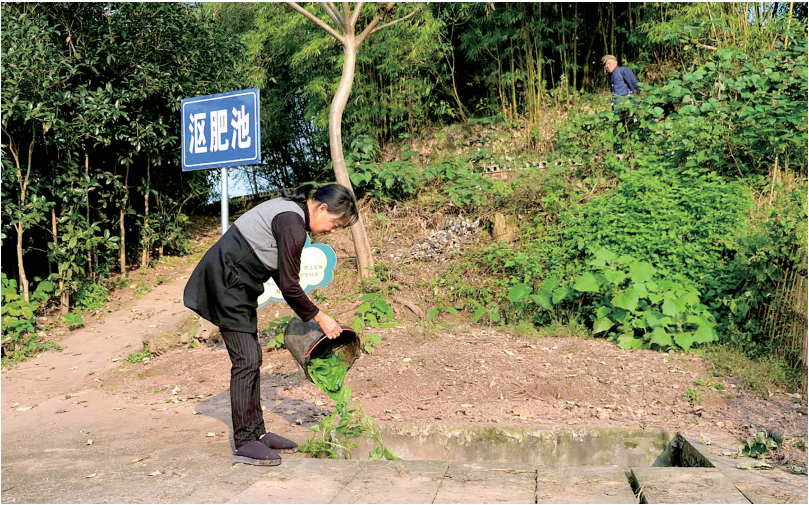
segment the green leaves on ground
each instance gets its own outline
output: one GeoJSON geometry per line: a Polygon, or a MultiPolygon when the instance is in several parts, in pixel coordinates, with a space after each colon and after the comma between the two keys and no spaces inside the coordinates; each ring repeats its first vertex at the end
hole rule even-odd
{"type": "Polygon", "coordinates": [[[307,370],[310,377],[317,387],[335,401],[335,410],[310,429],[316,433],[301,446],[300,451],[320,458],[347,459],[351,458],[351,450],[358,445],[354,440],[364,435],[369,436],[377,444],[369,453],[369,459],[379,459],[394,460],[398,459],[385,447],[381,437],[372,419],[364,411],[358,401],[354,400],[354,409],[350,408],[351,401],[351,389],[343,384],[349,367],[336,355],[331,353],[323,357],[310,360],[307,370]]]}

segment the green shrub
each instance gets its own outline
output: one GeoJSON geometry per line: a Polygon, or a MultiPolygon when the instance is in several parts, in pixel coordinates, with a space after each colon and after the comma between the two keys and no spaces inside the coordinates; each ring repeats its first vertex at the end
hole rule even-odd
{"type": "Polygon", "coordinates": [[[441,197],[438,201],[439,205],[443,203],[445,198],[452,205],[460,209],[468,209],[492,205],[498,205],[500,201],[512,193],[511,187],[503,181],[487,178],[467,168],[467,162],[463,160],[454,160],[438,163],[427,168],[424,173],[424,179],[440,188],[441,197]]]}
{"type": "Polygon", "coordinates": [[[40,343],[35,326],[36,314],[41,305],[48,301],[54,285],[49,281],[41,281],[29,295],[29,302],[26,302],[18,290],[17,280],[7,278],[6,273],[2,273],[2,305],[0,309],[0,318],[2,322],[2,359],[4,364],[16,362],[32,356],[43,350],[56,347],[53,343],[40,343]]]}
{"type": "Polygon", "coordinates": [[[85,284],[79,289],[74,298],[74,307],[78,312],[83,313],[93,312],[102,308],[104,304],[111,299],[107,288],[97,283],[85,284]]]}
{"type": "MultiPolygon", "coordinates": [[[[735,256],[727,267],[723,277],[713,287],[716,293],[713,309],[719,317],[720,325],[731,341],[751,356],[764,356],[770,353],[772,342],[764,336],[766,319],[758,316],[761,309],[770,305],[771,317],[777,318],[791,309],[777,290],[791,272],[796,271],[802,276],[806,276],[807,226],[809,215],[807,211],[806,186],[788,192],[777,199],[765,215],[755,219],[748,220],[738,233],[735,256]]],[[[781,350],[792,360],[800,356],[801,348],[781,350]]],[[[783,319],[793,316],[784,314],[783,319]]]]}
{"type": "Polygon", "coordinates": [[[345,158],[350,179],[358,195],[368,194],[373,198],[381,201],[402,200],[413,196],[421,185],[421,174],[418,168],[409,160],[410,154],[406,153],[401,161],[393,161],[380,165],[374,161],[379,146],[375,139],[365,136],[361,136],[351,144],[351,153],[345,158]]]}

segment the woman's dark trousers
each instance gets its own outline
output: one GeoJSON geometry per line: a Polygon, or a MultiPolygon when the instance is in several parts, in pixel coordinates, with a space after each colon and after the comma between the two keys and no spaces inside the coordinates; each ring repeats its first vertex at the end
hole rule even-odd
{"type": "Polygon", "coordinates": [[[224,341],[232,363],[230,387],[230,394],[234,442],[237,450],[248,442],[256,440],[266,433],[261,407],[260,384],[260,369],[262,362],[262,352],[256,334],[220,329],[224,341]]]}

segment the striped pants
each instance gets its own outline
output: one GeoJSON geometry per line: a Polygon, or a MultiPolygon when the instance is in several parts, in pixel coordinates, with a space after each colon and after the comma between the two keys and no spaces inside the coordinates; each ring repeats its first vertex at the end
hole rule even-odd
{"type": "Polygon", "coordinates": [[[219,328],[232,363],[231,371],[230,394],[234,442],[237,450],[248,442],[256,440],[266,433],[261,407],[260,384],[260,369],[262,362],[262,351],[257,338],[257,334],[224,330],[219,328]]]}

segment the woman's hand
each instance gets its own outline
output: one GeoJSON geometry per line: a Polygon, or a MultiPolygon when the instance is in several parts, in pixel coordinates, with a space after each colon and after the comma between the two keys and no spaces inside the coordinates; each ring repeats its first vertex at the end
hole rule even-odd
{"type": "Polygon", "coordinates": [[[327,338],[332,339],[337,338],[343,332],[342,327],[333,318],[321,311],[320,311],[315,315],[314,320],[317,322],[327,338]]]}

